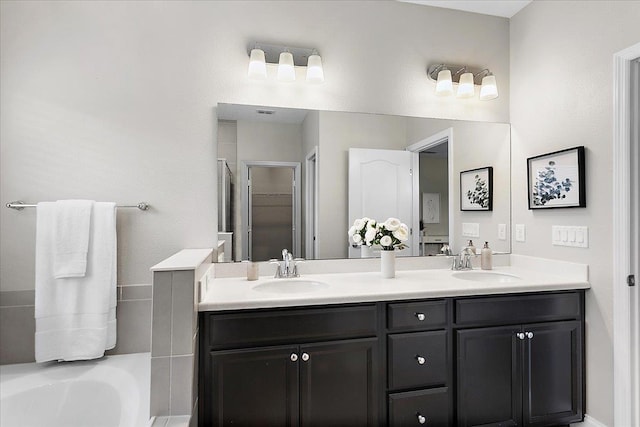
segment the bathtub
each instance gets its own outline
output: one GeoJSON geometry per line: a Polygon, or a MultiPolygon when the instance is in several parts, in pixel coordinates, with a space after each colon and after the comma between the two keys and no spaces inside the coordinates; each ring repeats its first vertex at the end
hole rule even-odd
{"type": "Polygon", "coordinates": [[[138,353],[125,355],[109,356],[96,360],[58,363],[52,362],[41,364],[30,363],[0,366],[0,426],[5,427],[144,427],[149,425],[150,353],[138,353]]]}

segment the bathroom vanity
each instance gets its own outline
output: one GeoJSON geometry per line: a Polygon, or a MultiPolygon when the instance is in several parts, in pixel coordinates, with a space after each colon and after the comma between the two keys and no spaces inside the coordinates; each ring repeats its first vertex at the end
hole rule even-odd
{"type": "Polygon", "coordinates": [[[199,422],[201,426],[238,425],[314,425],[331,426],[426,425],[437,426],[514,425],[537,426],[565,425],[584,419],[584,292],[589,286],[586,280],[564,279],[557,275],[506,267],[499,274],[467,278],[445,270],[403,271],[393,280],[381,280],[378,273],[360,273],[313,275],[313,280],[330,286],[297,293],[262,292],[258,286],[274,282],[265,278],[257,283],[239,279],[216,279],[199,306],[199,422]]]}

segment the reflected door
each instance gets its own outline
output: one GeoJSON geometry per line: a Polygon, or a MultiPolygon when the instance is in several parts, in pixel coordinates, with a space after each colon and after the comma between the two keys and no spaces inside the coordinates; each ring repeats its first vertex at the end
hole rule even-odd
{"type": "MultiPolygon", "coordinates": [[[[394,217],[411,227],[413,202],[412,153],[407,151],[351,148],[349,152],[349,224],[353,224],[353,220],[365,216],[384,222],[388,217],[394,217]]],[[[359,248],[349,248],[349,258],[356,258],[361,256],[359,248]]],[[[412,256],[412,248],[399,251],[397,255],[412,256]]]]}

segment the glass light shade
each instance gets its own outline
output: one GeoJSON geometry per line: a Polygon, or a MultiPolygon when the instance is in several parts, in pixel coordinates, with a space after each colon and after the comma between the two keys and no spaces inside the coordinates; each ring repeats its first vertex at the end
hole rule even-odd
{"type": "Polygon", "coordinates": [[[316,83],[320,83],[324,82],[324,77],[321,57],[315,54],[308,57],[308,61],[306,79],[307,82],[316,83]]]}
{"type": "Polygon", "coordinates": [[[295,73],[293,55],[289,52],[281,52],[279,58],[279,64],[277,74],[277,78],[279,81],[290,82],[295,81],[295,73]]]}
{"type": "Polygon", "coordinates": [[[463,73],[460,77],[457,95],[458,98],[469,98],[474,96],[474,79],[472,73],[463,73]]]}
{"type": "Polygon", "coordinates": [[[254,79],[265,79],[267,75],[266,71],[266,67],[265,56],[264,51],[260,49],[252,49],[251,51],[248,72],[248,77],[254,79]]]}
{"type": "Polygon", "coordinates": [[[439,72],[437,77],[437,81],[436,85],[435,94],[439,96],[448,96],[453,94],[453,89],[451,71],[446,69],[439,72]]]}
{"type": "Polygon", "coordinates": [[[498,97],[498,92],[497,88],[496,79],[494,75],[488,75],[483,78],[480,93],[479,100],[490,100],[494,99],[498,97]]]}

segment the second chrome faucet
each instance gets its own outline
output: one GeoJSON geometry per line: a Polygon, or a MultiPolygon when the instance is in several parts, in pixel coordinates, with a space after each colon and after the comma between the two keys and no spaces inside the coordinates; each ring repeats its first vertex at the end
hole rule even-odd
{"type": "Polygon", "coordinates": [[[286,249],[282,249],[282,262],[275,259],[270,260],[271,265],[272,263],[277,265],[275,273],[274,278],[292,278],[299,277],[297,263],[304,260],[302,259],[294,259],[292,254],[286,249]]]}

